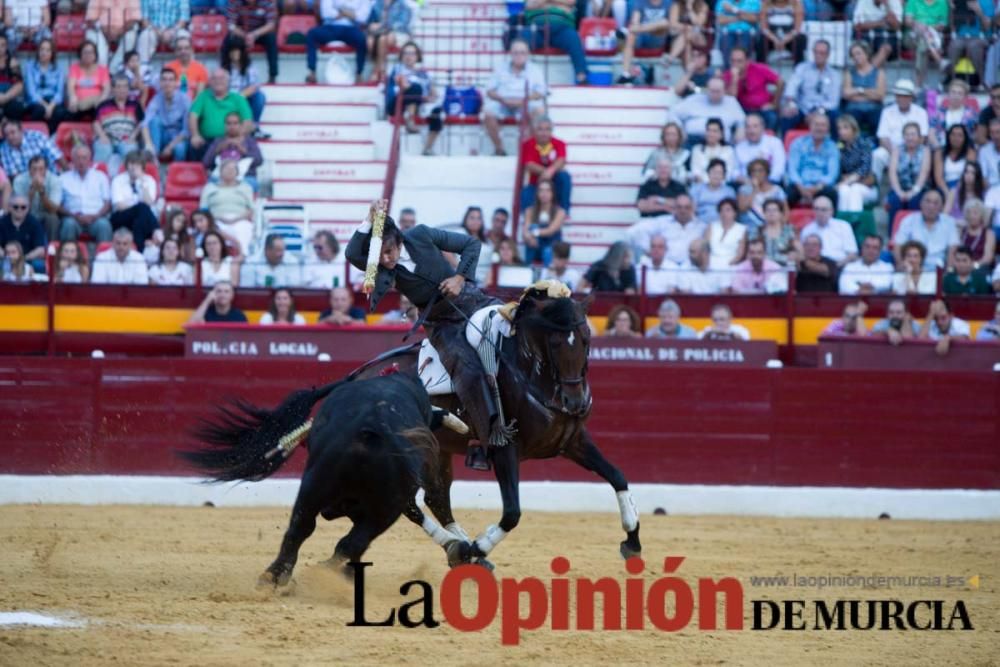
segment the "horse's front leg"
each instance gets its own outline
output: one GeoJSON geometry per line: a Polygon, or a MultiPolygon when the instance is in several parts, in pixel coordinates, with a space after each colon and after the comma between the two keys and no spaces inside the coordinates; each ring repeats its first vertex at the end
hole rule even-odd
{"type": "Polygon", "coordinates": [[[623,529],[628,537],[620,545],[620,552],[625,559],[641,555],[641,543],[639,537],[639,522],[637,509],[628,486],[628,481],[618,468],[609,462],[599,450],[587,430],[582,428],[579,438],[565,450],[564,456],[586,469],[595,473],[612,485],[616,492],[623,529]]]}
{"type": "Polygon", "coordinates": [[[483,565],[492,569],[492,564],[485,560],[486,556],[518,525],[521,515],[519,495],[519,462],[517,448],[513,443],[505,446],[492,448],[495,475],[499,485],[503,504],[503,511],[499,524],[492,524],[473,540],[472,555],[481,561],[483,565]]]}

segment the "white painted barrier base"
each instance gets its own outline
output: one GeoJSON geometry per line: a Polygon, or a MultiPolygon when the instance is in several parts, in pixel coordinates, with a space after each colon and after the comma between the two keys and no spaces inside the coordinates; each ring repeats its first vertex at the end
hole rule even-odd
{"type": "MultiPolygon", "coordinates": [[[[661,507],[672,515],[709,515],[713,514],[788,517],[876,518],[885,511],[894,519],[965,520],[1000,519],[1000,491],[811,487],[722,486],[657,484],[635,484],[630,486],[642,515],[661,507]]],[[[299,485],[299,479],[271,479],[259,483],[207,484],[194,477],[128,476],[38,476],[0,475],[0,504],[69,504],[90,505],[121,504],[196,506],[209,502],[222,507],[291,506],[299,485]]],[[[562,512],[602,511],[617,512],[614,491],[604,483],[560,482],[523,482],[520,487],[522,510],[562,512]]],[[[457,481],[451,491],[455,508],[499,510],[502,506],[497,485],[491,481],[457,481]]]]}

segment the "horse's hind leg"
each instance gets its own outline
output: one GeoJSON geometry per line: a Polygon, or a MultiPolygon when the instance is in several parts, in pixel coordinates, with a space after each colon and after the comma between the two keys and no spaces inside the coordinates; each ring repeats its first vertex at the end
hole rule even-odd
{"type": "Polygon", "coordinates": [[[564,456],[598,475],[612,485],[617,496],[623,529],[628,536],[620,545],[620,552],[625,559],[641,554],[638,513],[626,479],[619,469],[608,461],[599,450],[588,432],[584,429],[577,443],[566,450],[564,456]]]}
{"type": "Polygon", "coordinates": [[[299,550],[302,544],[314,531],[319,507],[310,496],[309,491],[310,485],[304,480],[292,511],[289,524],[282,541],[278,556],[259,578],[258,585],[275,587],[287,585],[297,560],[299,550]]]}

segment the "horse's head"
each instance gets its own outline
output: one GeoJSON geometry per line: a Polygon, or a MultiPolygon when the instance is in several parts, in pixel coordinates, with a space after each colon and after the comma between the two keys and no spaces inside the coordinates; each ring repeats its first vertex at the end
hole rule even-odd
{"type": "Polygon", "coordinates": [[[522,299],[515,314],[514,325],[517,332],[519,354],[533,384],[547,397],[545,407],[571,416],[582,417],[590,411],[592,400],[587,378],[590,331],[586,316],[593,297],[579,303],[568,297],[553,298],[538,290],[529,290],[522,299]]]}

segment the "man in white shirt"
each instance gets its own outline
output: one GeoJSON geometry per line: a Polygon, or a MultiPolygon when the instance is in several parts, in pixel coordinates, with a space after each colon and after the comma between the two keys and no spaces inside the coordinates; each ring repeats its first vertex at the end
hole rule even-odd
{"type": "Polygon", "coordinates": [[[497,66],[486,88],[486,97],[483,106],[485,128],[497,155],[506,155],[500,136],[500,122],[505,119],[512,118],[519,121],[527,87],[529,115],[534,116],[544,112],[544,99],[548,92],[543,71],[535,64],[529,62],[530,48],[525,40],[519,38],[512,40],[509,50],[510,60],[497,66]]]}
{"type": "Polygon", "coordinates": [[[857,242],[851,225],[845,221],[833,218],[834,208],[832,202],[828,197],[821,195],[815,198],[813,202],[814,221],[804,227],[800,236],[801,241],[812,235],[818,235],[822,241],[823,255],[835,261],[841,266],[855,259],[858,254],[857,242]]]}
{"type": "Polygon", "coordinates": [[[142,254],[134,249],[132,232],[123,227],[113,232],[112,247],[98,254],[95,258],[91,283],[96,284],[116,284],[149,285],[147,264],[142,254]]]}
{"type": "Polygon", "coordinates": [[[9,53],[16,53],[22,41],[30,41],[36,45],[44,39],[51,37],[51,30],[47,27],[51,24],[50,9],[47,0],[6,0],[4,10],[4,16],[9,53]]]}
{"type": "Polygon", "coordinates": [[[92,155],[90,147],[82,142],[74,147],[71,154],[72,168],[60,175],[63,199],[59,210],[62,221],[60,228],[60,241],[76,241],[80,234],[85,232],[91,235],[97,243],[109,241],[112,235],[112,228],[107,216],[111,209],[109,180],[106,175],[92,166],[91,159],[92,155]]]}
{"type": "Polygon", "coordinates": [[[943,199],[939,191],[932,189],[925,192],[920,203],[920,211],[912,213],[903,219],[893,239],[894,251],[897,265],[902,265],[901,249],[904,243],[911,240],[919,241],[927,249],[924,264],[925,270],[932,271],[939,267],[952,267],[954,251],[960,242],[955,219],[942,213],[943,199]]]}
{"type": "Polygon", "coordinates": [[[769,164],[769,180],[776,183],[780,183],[784,177],[786,166],[786,155],[783,143],[778,137],[765,134],[765,124],[761,115],[756,113],[752,113],[747,116],[744,139],[736,144],[734,149],[736,158],[737,166],[733,179],[738,182],[745,182],[749,180],[749,164],[757,159],[766,160],[769,164]]]}
{"type": "Polygon", "coordinates": [[[899,148],[903,145],[903,128],[907,123],[914,122],[918,124],[922,137],[927,137],[929,128],[928,115],[925,109],[914,103],[916,88],[913,82],[907,79],[899,79],[892,89],[896,102],[884,108],[881,113],[876,134],[880,146],[873,152],[872,169],[877,183],[881,181],[884,172],[889,163],[892,146],[899,148]]]}
{"type": "Polygon", "coordinates": [[[637,272],[637,278],[642,286],[644,280],[645,293],[658,295],[670,292],[676,288],[679,278],[679,270],[683,267],[667,258],[668,243],[663,235],[656,235],[651,238],[649,253],[640,260],[637,272]]]}
{"type": "Polygon", "coordinates": [[[920,331],[920,338],[937,341],[935,348],[937,353],[943,357],[949,352],[951,340],[969,340],[971,336],[970,325],[965,321],[958,318],[953,315],[948,304],[945,300],[937,299],[930,304],[927,317],[920,331]]]}
{"type": "Polygon", "coordinates": [[[710,247],[707,241],[700,239],[696,239],[689,244],[689,259],[690,265],[681,270],[677,286],[678,292],[701,295],[712,294],[718,294],[730,288],[730,276],[728,271],[713,271],[709,269],[710,247]]]}
{"type": "Polygon", "coordinates": [[[707,84],[705,93],[699,93],[688,96],[674,106],[672,114],[682,125],[690,140],[696,143],[703,141],[707,121],[713,117],[722,120],[725,141],[730,142],[736,137],[742,136],[742,130],[747,116],[736,98],[725,94],[725,83],[721,77],[713,77],[707,84]]]}
{"type": "Polygon", "coordinates": [[[864,240],[861,249],[861,257],[847,264],[843,268],[839,277],[839,293],[843,295],[865,295],[887,293],[891,290],[894,270],[892,264],[881,260],[882,240],[879,235],[867,235],[864,240]]]}
{"type": "Polygon", "coordinates": [[[259,287],[272,288],[301,286],[301,272],[299,262],[286,252],[284,238],[277,234],[269,234],[265,239],[263,257],[252,260],[247,260],[241,268],[241,286],[246,287],[259,287]]]}
{"type": "Polygon", "coordinates": [[[989,121],[988,130],[988,142],[982,145],[978,151],[978,160],[984,176],[990,187],[1000,186],[1000,118],[995,117],[989,121]]]}
{"type": "Polygon", "coordinates": [[[873,66],[879,69],[897,50],[897,33],[900,29],[903,16],[903,8],[900,0],[858,0],[854,10],[852,21],[856,36],[869,44],[874,52],[871,61],[873,66]]]}
{"type": "Polygon", "coordinates": [[[542,280],[556,280],[561,282],[567,286],[571,291],[575,291],[582,277],[579,271],[568,266],[571,250],[570,244],[564,241],[558,241],[553,244],[552,251],[552,258],[548,267],[545,268],[541,277],[542,280]]]}
{"type": "Polygon", "coordinates": [[[113,178],[111,184],[111,199],[113,210],[110,219],[113,228],[126,227],[132,231],[136,247],[142,251],[159,225],[156,209],[157,205],[158,185],[156,179],[145,172],[145,154],[140,151],[132,151],[125,157],[125,170],[113,178]]]}
{"type": "Polygon", "coordinates": [[[653,236],[661,235],[667,240],[667,260],[678,265],[685,264],[688,260],[688,249],[692,241],[703,237],[706,229],[705,223],[695,218],[695,207],[692,199],[687,193],[676,196],[673,217],[659,216],[644,219],[627,230],[626,238],[632,246],[637,257],[649,253],[653,236]]]}
{"type": "Polygon", "coordinates": [[[339,244],[333,233],[328,230],[321,230],[315,234],[313,241],[313,248],[315,255],[305,265],[303,282],[305,287],[316,289],[328,289],[345,285],[345,262],[337,260],[340,251],[339,244]]]}

